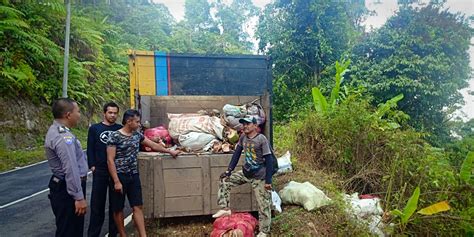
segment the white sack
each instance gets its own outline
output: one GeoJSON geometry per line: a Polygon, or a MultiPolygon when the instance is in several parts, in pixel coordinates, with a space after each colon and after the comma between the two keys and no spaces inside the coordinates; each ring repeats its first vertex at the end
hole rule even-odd
{"type": "Polygon", "coordinates": [[[181,146],[185,147],[191,151],[203,151],[204,147],[209,144],[209,143],[215,139],[215,136],[210,134],[204,133],[194,132],[190,132],[188,133],[183,135],[179,135],[178,139],[181,146]]]}
{"type": "Polygon", "coordinates": [[[283,203],[286,204],[295,204],[303,206],[306,210],[310,211],[323,206],[330,204],[331,200],[324,193],[309,182],[301,183],[290,181],[279,193],[283,203]]]}
{"type": "Polygon", "coordinates": [[[292,165],[291,158],[291,154],[288,150],[284,155],[278,158],[277,157],[278,167],[277,175],[289,172],[292,172],[292,165]]]}
{"type": "Polygon", "coordinates": [[[177,139],[178,136],[186,134],[192,132],[196,132],[207,133],[213,135],[222,141],[223,137],[223,131],[224,127],[220,122],[220,118],[216,117],[211,117],[206,115],[202,115],[172,114],[168,114],[168,118],[171,120],[168,126],[168,130],[170,135],[173,139],[177,139]]]}

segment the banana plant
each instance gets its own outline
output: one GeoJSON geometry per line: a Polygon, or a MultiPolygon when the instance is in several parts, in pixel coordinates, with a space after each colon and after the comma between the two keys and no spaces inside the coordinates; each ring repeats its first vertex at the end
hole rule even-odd
{"type": "Polygon", "coordinates": [[[337,102],[340,97],[340,90],[342,82],[344,78],[344,74],[348,71],[349,63],[350,65],[350,60],[344,60],[342,63],[336,62],[335,66],[336,72],[334,79],[335,79],[335,85],[332,90],[329,99],[329,103],[318,87],[312,87],[312,95],[315,108],[317,112],[322,114],[326,114],[336,106],[337,102]]]}
{"type": "Polygon", "coordinates": [[[391,214],[397,216],[401,219],[401,223],[403,227],[407,224],[410,218],[415,212],[417,208],[420,193],[420,189],[418,186],[414,191],[412,195],[409,199],[404,209],[403,208],[403,212],[397,209],[391,211],[391,214]]]}
{"type": "MultiPolygon", "coordinates": [[[[416,187],[413,193],[407,202],[405,208],[401,211],[397,209],[392,210],[390,213],[395,216],[399,217],[402,228],[403,231],[418,207],[418,202],[420,194],[420,188],[416,187]]],[[[417,213],[421,215],[431,215],[450,210],[451,208],[447,201],[443,201],[431,205],[420,210],[417,213]]]]}
{"type": "Polygon", "coordinates": [[[474,167],[474,152],[472,151],[470,151],[467,155],[461,166],[460,173],[460,179],[466,183],[469,184],[474,184],[472,177],[473,176],[472,172],[474,167]]]}
{"type": "Polygon", "coordinates": [[[404,98],[404,94],[398,94],[398,95],[390,99],[384,103],[380,104],[374,114],[374,115],[377,119],[374,121],[380,121],[384,122],[382,124],[378,124],[379,128],[383,130],[388,129],[396,129],[400,127],[400,124],[395,121],[392,120],[384,121],[381,120],[387,113],[398,106],[397,103],[404,98]]]}

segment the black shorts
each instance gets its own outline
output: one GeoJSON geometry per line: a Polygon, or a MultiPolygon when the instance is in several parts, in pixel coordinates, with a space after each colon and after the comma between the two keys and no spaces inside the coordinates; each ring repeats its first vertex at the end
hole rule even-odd
{"type": "Polygon", "coordinates": [[[123,193],[115,192],[113,180],[110,184],[112,192],[111,191],[110,199],[112,211],[117,212],[122,211],[124,207],[125,197],[126,195],[131,207],[144,205],[143,204],[141,185],[139,174],[120,174],[119,172],[118,176],[120,181],[122,185],[123,193]]]}

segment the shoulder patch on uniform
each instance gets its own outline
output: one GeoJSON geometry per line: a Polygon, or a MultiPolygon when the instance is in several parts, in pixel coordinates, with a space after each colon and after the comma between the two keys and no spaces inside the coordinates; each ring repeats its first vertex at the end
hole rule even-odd
{"type": "Polygon", "coordinates": [[[63,126],[59,126],[58,128],[58,132],[60,133],[64,133],[68,130],[63,126]]]}
{"type": "Polygon", "coordinates": [[[73,137],[71,136],[65,136],[63,137],[65,141],[65,143],[69,145],[73,143],[73,137]]]}

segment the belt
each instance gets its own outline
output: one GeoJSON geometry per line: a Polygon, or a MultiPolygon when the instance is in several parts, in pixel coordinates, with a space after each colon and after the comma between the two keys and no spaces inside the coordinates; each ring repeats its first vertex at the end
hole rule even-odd
{"type": "MultiPolygon", "coordinates": [[[[56,175],[53,175],[52,180],[52,181],[56,183],[59,183],[64,180],[60,178],[55,176],[56,175]]],[[[80,177],[80,180],[83,181],[87,181],[87,176],[84,176],[80,177]]]]}

